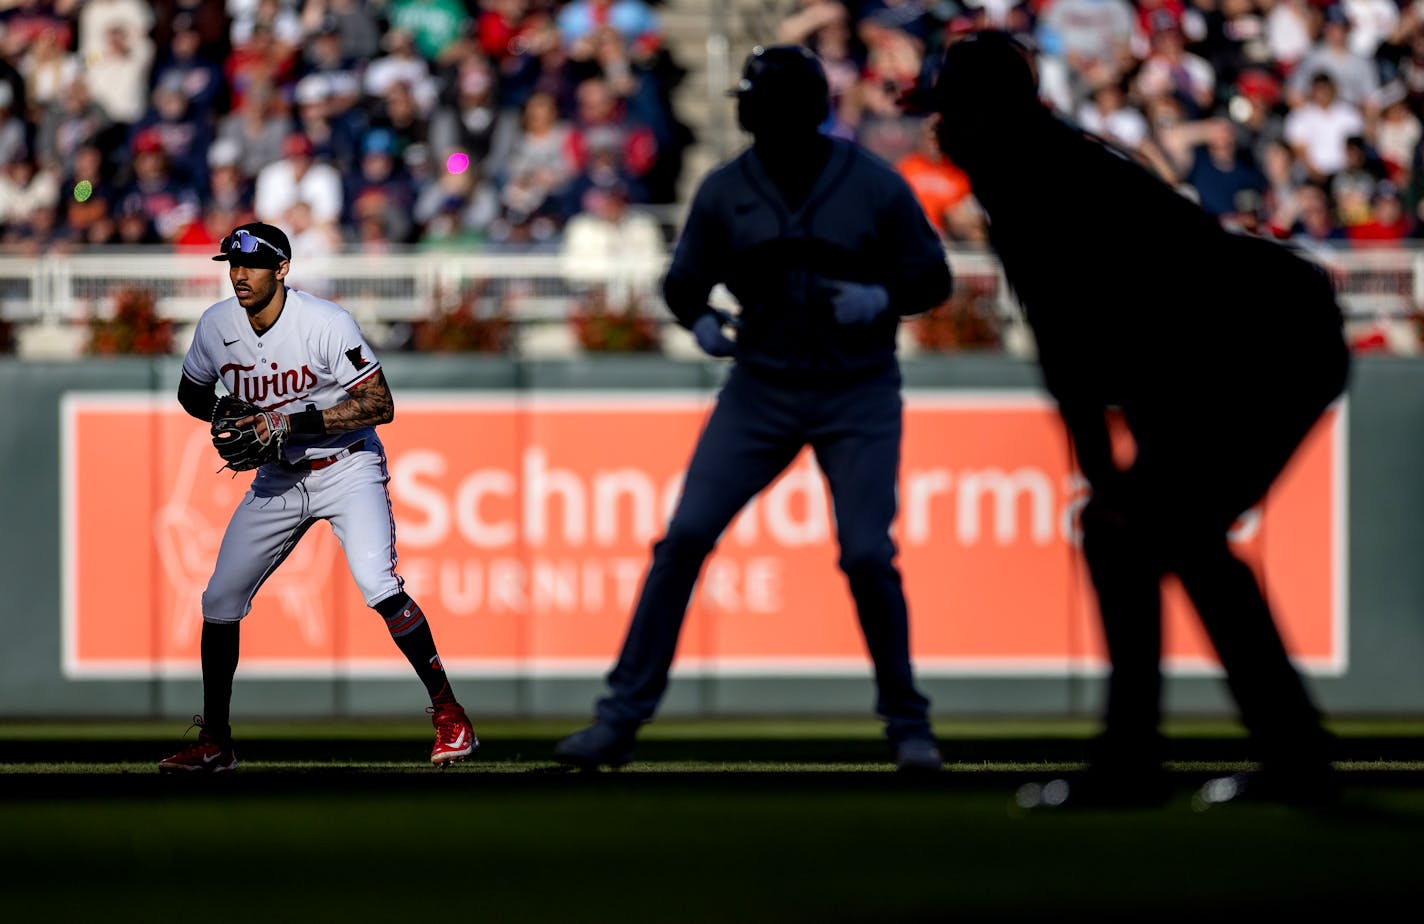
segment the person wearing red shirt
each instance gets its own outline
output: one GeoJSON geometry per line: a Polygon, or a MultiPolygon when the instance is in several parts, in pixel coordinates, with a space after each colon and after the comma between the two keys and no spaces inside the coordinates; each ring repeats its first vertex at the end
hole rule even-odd
{"type": "Polygon", "coordinates": [[[1352,246],[1356,248],[1375,247],[1386,247],[1395,245],[1407,238],[1413,229],[1413,224],[1404,206],[1399,190],[1391,183],[1385,181],[1378,184],[1373,197],[1371,215],[1366,221],[1346,228],[1346,232],[1352,246]]]}

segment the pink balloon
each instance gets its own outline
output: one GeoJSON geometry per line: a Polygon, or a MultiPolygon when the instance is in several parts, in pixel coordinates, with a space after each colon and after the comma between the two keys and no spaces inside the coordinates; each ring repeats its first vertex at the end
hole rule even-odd
{"type": "Polygon", "coordinates": [[[462,152],[456,152],[449,155],[446,165],[448,172],[455,174],[461,174],[465,172],[469,165],[469,159],[468,155],[462,152]]]}

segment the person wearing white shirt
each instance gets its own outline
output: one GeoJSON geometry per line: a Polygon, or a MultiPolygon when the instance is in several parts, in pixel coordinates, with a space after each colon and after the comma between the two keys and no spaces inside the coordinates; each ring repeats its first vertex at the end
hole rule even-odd
{"type": "Polygon", "coordinates": [[[1287,98],[1294,105],[1310,93],[1310,83],[1314,75],[1323,72],[1332,78],[1340,99],[1356,106],[1372,105],[1379,89],[1379,76],[1373,59],[1357,55],[1349,45],[1350,23],[1342,9],[1336,5],[1325,10],[1320,40],[1292,71],[1287,83],[1287,98]]]}
{"type": "Polygon", "coordinates": [[[1079,124],[1086,130],[1115,142],[1128,150],[1137,150],[1150,135],[1150,128],[1144,115],[1137,109],[1126,104],[1121,86],[1115,83],[1107,83],[1095,89],[1092,99],[1081,107],[1078,114],[1079,124]]]}
{"type": "Polygon", "coordinates": [[[1424,134],[1424,126],[1410,108],[1402,91],[1383,101],[1381,115],[1375,127],[1375,147],[1382,160],[1394,171],[1409,171],[1414,153],[1424,134]]]}
{"type": "Polygon", "coordinates": [[[87,0],[77,14],[78,36],[78,53],[88,63],[104,53],[108,32],[112,29],[122,30],[133,39],[146,37],[154,23],[153,5],[143,0],[87,0]]]}
{"type": "Polygon", "coordinates": [[[108,27],[98,50],[85,56],[85,74],[91,98],[111,120],[129,125],[143,116],[149,97],[149,75],[154,53],[153,43],[145,33],[135,32],[116,22],[108,27]]]}
{"type": "Polygon", "coordinates": [[[1352,53],[1364,59],[1373,59],[1381,42],[1391,34],[1399,20],[1399,8],[1393,0],[1341,0],[1340,5],[1350,25],[1347,43],[1352,53]]]}
{"type": "Polygon", "coordinates": [[[438,93],[427,62],[417,53],[411,33],[398,29],[393,29],[387,32],[384,40],[388,53],[371,61],[364,71],[363,90],[368,99],[378,100],[385,97],[393,83],[404,82],[409,87],[422,114],[430,113],[437,100],[438,93]]]}
{"type": "Polygon", "coordinates": [[[333,166],[313,159],[311,141],[301,134],[292,134],[284,142],[283,158],[264,167],[257,175],[254,197],[254,210],[259,219],[267,221],[285,221],[292,206],[298,202],[305,202],[310,206],[312,218],[317,223],[334,223],[340,220],[343,198],[343,186],[340,174],[333,166]]]}
{"type": "Polygon", "coordinates": [[[0,166],[0,225],[26,223],[36,211],[57,207],[60,198],[58,182],[52,171],[39,169],[33,160],[26,154],[0,166]]]}
{"type": "Polygon", "coordinates": [[[1293,66],[1309,52],[1313,44],[1312,11],[1309,0],[1272,0],[1271,8],[1265,19],[1267,45],[1273,61],[1285,66],[1293,66]]]}
{"type": "Polygon", "coordinates": [[[629,206],[626,189],[617,183],[610,186],[592,188],[584,197],[586,210],[573,216],[565,226],[561,250],[564,273],[571,279],[588,283],[607,281],[611,289],[642,294],[650,290],[664,267],[666,248],[661,228],[652,216],[629,206]]]}
{"type": "Polygon", "coordinates": [[[1159,30],[1151,37],[1152,54],[1144,61],[1136,79],[1137,91],[1146,98],[1168,95],[1176,95],[1203,113],[1209,111],[1214,97],[1216,81],[1215,71],[1208,60],[1185,50],[1185,37],[1177,27],[1171,26],[1159,30]]]}
{"type": "Polygon", "coordinates": [[[1365,121],[1356,107],[1338,98],[1334,81],[1328,74],[1320,73],[1312,78],[1309,100],[1293,109],[1284,121],[1284,136],[1316,180],[1326,178],[1341,170],[1346,165],[1346,139],[1363,133],[1365,121]]]}

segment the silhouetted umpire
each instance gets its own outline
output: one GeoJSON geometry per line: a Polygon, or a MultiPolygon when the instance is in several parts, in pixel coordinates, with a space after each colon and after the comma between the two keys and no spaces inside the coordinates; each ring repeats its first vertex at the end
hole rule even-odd
{"type": "Polygon", "coordinates": [[[1262,497],[1318,418],[1346,386],[1348,357],[1335,295],[1325,272],[1275,243],[1231,234],[1193,203],[1121,152],[1053,116],[1039,101],[1030,57],[1006,34],[985,31],[946,48],[933,96],[941,148],[966,174],[989,219],[989,238],[1034,331],[1044,383],[1056,400],[1093,494],[1082,515],[1084,551],[1098,598],[1111,666],[1103,734],[1070,802],[1150,802],[1166,796],[1160,760],[1160,577],[1178,575],[1217,650],[1241,716],[1264,763],[1254,788],[1304,800],[1330,787],[1329,736],[1284,648],[1254,573],[1228,548],[1227,533],[1235,518],[1262,497]],[[1123,469],[1114,463],[1104,413],[1120,407],[1136,445],[1135,459],[1123,469]]]}
{"type": "Polygon", "coordinates": [[[828,87],[820,62],[803,47],[786,45],[754,49],[736,89],[739,124],[753,136],[753,146],[705,177],[694,199],[664,283],[666,304],[708,355],[736,357],[691,459],[679,504],[653,555],[620,657],[608,677],[609,695],[597,702],[597,722],[556,745],[559,759],[581,766],[618,765],[628,761],[638,727],[651,718],[664,692],[686,607],[703,563],[734,516],[792,462],[805,446],[811,445],[833,498],[841,567],[848,579],[875,672],[877,705],[901,770],[938,770],[941,763],[928,720],[928,700],[914,687],[909,652],[907,610],[890,530],[896,511],[902,420],[901,380],[894,347],[899,316],[928,310],[948,298],[952,283],[942,247],[908,186],[894,169],[856,146],[819,133],[828,115],[828,87]],[[709,292],[722,282],[742,306],[736,321],[708,306],[709,292]]]}

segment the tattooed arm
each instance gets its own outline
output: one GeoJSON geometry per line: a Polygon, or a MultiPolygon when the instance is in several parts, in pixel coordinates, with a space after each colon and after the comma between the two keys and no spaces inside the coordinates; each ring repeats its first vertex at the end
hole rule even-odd
{"type": "Polygon", "coordinates": [[[394,419],[393,398],[382,371],[375,376],[360,383],[351,393],[351,398],[320,412],[324,429],[328,432],[349,431],[388,423],[394,419]]]}
{"type": "MultiPolygon", "coordinates": [[[[324,410],[299,411],[289,416],[291,433],[317,434],[350,431],[389,423],[394,417],[393,397],[382,372],[357,385],[350,393],[350,398],[324,410]]],[[[259,417],[256,424],[259,438],[266,440],[268,431],[266,419],[259,417]]]]}

